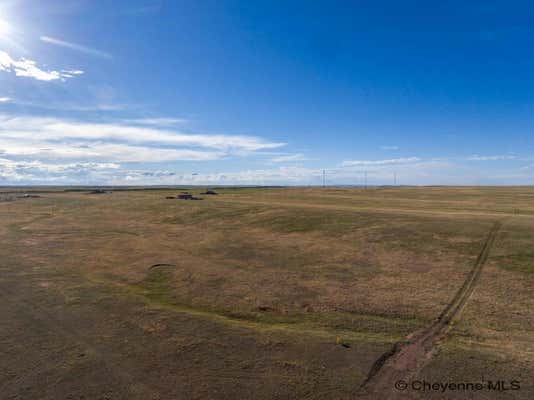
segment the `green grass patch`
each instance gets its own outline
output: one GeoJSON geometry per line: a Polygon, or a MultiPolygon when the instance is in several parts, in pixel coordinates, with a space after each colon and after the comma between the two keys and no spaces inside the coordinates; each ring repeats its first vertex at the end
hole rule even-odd
{"type": "Polygon", "coordinates": [[[215,309],[186,303],[177,298],[173,291],[173,283],[174,271],[172,267],[158,267],[149,271],[144,279],[136,284],[130,284],[103,277],[99,278],[92,276],[88,277],[91,282],[105,285],[107,287],[117,287],[132,295],[141,296],[146,304],[189,314],[200,317],[250,328],[284,330],[299,334],[313,334],[331,337],[333,341],[336,336],[341,336],[350,340],[380,340],[395,341],[403,338],[411,332],[424,326],[428,321],[417,318],[361,314],[342,311],[320,312],[280,312],[276,310],[261,311],[257,310],[233,310],[215,309]]]}

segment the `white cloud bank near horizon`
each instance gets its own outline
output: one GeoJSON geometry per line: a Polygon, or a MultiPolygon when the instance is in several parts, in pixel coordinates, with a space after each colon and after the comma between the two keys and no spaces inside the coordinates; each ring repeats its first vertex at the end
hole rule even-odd
{"type": "MultiPolygon", "coordinates": [[[[95,185],[322,185],[322,169],[288,165],[264,169],[245,169],[238,171],[193,173],[178,169],[174,170],[157,168],[153,169],[141,169],[134,166],[111,162],[68,162],[58,163],[54,161],[24,161],[7,159],[0,156],[0,185],[11,184],[19,185],[32,184],[78,185],[82,184],[95,185]]],[[[326,170],[326,185],[363,185],[366,172],[368,185],[394,184],[394,172],[396,176],[396,183],[402,185],[462,185],[499,184],[486,176],[474,173],[467,175],[462,167],[452,162],[444,160],[422,160],[416,162],[392,165],[377,164],[363,168],[335,168],[326,170]]],[[[525,179],[534,178],[532,166],[512,174],[504,174],[496,178],[506,180],[507,184],[522,184],[525,179]]]]}
{"type": "MultiPolygon", "coordinates": [[[[60,163],[54,160],[42,161],[13,160],[0,156],[0,184],[8,182],[12,184],[88,184],[127,185],[295,185],[320,185],[322,181],[322,169],[291,165],[262,169],[244,169],[239,171],[194,173],[164,169],[140,169],[130,164],[124,165],[114,162],[102,162],[88,161],[76,162],[64,161],[60,163]]],[[[438,178],[444,183],[449,183],[447,175],[454,171],[455,166],[445,161],[419,161],[395,166],[399,183],[406,184],[430,183],[438,178]]],[[[364,181],[364,171],[359,169],[338,167],[326,171],[326,184],[343,184],[362,185],[364,181]]],[[[391,184],[393,176],[389,165],[376,164],[365,168],[368,184],[391,184]]]]}
{"type": "MultiPolygon", "coordinates": [[[[218,185],[321,185],[323,167],[316,165],[312,167],[300,165],[299,161],[309,160],[303,153],[279,152],[286,144],[248,135],[186,133],[175,128],[185,121],[175,118],[124,119],[108,122],[92,122],[54,117],[0,114],[0,185],[19,184],[48,184],[173,185],[187,184],[218,185]],[[226,170],[224,161],[243,157],[283,164],[278,167],[255,169],[246,164],[239,170],[226,170]],[[189,164],[184,171],[171,163],[221,161],[214,172],[191,171],[195,164],[189,164]]],[[[369,185],[392,184],[396,173],[398,184],[478,184],[488,178],[473,169],[466,169],[465,161],[492,161],[496,163],[512,160],[527,160],[514,156],[476,156],[458,158],[427,159],[414,156],[385,159],[356,159],[340,161],[335,168],[326,169],[326,184],[343,184],[362,185],[366,173],[369,185]]],[[[523,167],[511,178],[523,181],[532,175],[532,167],[523,167]]]]}
{"type": "MultiPolygon", "coordinates": [[[[258,169],[247,169],[239,171],[189,174],[181,174],[177,173],[159,177],[158,184],[215,185],[322,185],[323,168],[317,168],[292,165],[287,165],[274,168],[258,169]]],[[[430,184],[434,180],[438,179],[443,183],[452,183],[457,177],[452,177],[457,166],[445,161],[436,161],[430,160],[406,163],[395,169],[397,173],[398,183],[403,184],[414,184],[423,183],[430,184]]],[[[374,165],[364,170],[356,170],[352,168],[338,168],[326,169],[326,185],[363,185],[365,181],[364,175],[367,171],[367,184],[372,185],[393,184],[393,170],[387,165],[374,165]]],[[[116,175],[109,183],[118,185],[125,184],[150,184],[154,181],[152,176],[146,176],[138,170],[132,174],[126,172],[122,175],[116,175]]]]}

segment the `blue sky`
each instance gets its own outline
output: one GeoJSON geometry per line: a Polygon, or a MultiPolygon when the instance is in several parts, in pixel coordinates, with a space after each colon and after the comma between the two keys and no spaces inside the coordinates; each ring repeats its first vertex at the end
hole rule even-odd
{"type": "Polygon", "coordinates": [[[452,1],[448,2],[392,1],[193,1],[5,0],[0,2],[0,184],[321,184],[323,168],[330,184],[362,184],[365,172],[370,184],[391,184],[395,173],[399,184],[534,184],[534,7],[526,1],[452,1]]]}

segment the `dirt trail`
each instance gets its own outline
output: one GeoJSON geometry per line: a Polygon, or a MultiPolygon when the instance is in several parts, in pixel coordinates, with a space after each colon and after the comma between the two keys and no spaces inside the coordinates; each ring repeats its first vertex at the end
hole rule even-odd
{"type": "Polygon", "coordinates": [[[408,383],[432,357],[437,342],[444,337],[448,330],[450,322],[460,313],[471,295],[478,280],[501,225],[500,221],[496,222],[491,229],[473,268],[453,299],[431,326],[424,330],[413,334],[409,336],[407,342],[396,343],[390,351],[382,355],[375,363],[369,373],[368,378],[363,385],[359,394],[364,398],[396,399],[409,397],[410,391],[396,390],[395,383],[402,380],[408,383]]]}

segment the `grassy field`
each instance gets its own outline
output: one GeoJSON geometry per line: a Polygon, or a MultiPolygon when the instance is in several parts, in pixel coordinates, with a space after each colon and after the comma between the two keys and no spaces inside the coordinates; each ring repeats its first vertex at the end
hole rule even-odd
{"type": "MultiPolygon", "coordinates": [[[[447,398],[534,399],[532,380],[534,373],[534,187],[387,187],[375,188],[225,188],[201,201],[168,200],[177,190],[120,190],[97,195],[51,187],[38,198],[16,198],[13,188],[2,188],[0,197],[14,196],[15,201],[0,202],[0,391],[7,399],[344,399],[357,398],[372,366],[392,345],[429,326],[449,304],[470,273],[495,221],[502,224],[476,287],[427,362],[414,379],[438,382],[520,381],[521,389],[512,391],[448,392],[447,398]]],[[[404,398],[443,398],[443,393],[407,391],[404,398]]]]}

